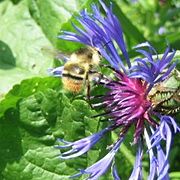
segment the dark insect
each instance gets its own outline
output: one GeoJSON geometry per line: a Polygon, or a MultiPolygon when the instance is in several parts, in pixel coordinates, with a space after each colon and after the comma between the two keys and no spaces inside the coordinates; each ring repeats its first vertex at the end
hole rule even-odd
{"type": "Polygon", "coordinates": [[[175,87],[170,87],[173,86],[172,80],[177,82],[174,84],[178,84],[180,79],[180,73],[178,70],[174,70],[173,73],[171,73],[170,77],[163,83],[161,83],[155,86],[149,96],[150,99],[153,105],[153,110],[162,114],[166,114],[173,115],[180,113],[180,84],[175,87]]]}

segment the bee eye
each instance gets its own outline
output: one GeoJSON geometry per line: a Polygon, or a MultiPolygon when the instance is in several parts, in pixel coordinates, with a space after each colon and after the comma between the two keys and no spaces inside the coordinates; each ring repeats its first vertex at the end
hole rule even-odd
{"type": "Polygon", "coordinates": [[[101,56],[101,53],[98,51],[97,51],[99,56],[101,56]]]}

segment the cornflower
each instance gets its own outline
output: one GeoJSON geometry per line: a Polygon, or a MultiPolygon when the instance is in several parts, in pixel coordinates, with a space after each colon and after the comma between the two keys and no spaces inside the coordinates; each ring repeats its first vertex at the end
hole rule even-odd
{"type": "MultiPolygon", "coordinates": [[[[134,65],[131,63],[128,55],[123,37],[123,32],[120,24],[117,18],[112,11],[112,3],[109,9],[101,0],[99,0],[100,4],[105,12],[104,16],[101,14],[98,6],[92,3],[92,13],[89,13],[84,9],[76,19],[83,26],[83,30],[74,24],[72,24],[77,33],[64,31],[63,34],[59,36],[59,38],[84,44],[90,46],[95,47],[100,53],[110,64],[110,68],[114,73],[115,78],[104,77],[99,83],[109,89],[108,93],[100,97],[101,102],[92,106],[97,107],[104,107],[105,113],[96,116],[106,116],[109,120],[109,126],[97,133],[74,142],[69,142],[62,139],[58,139],[65,145],[58,145],[57,148],[70,148],[70,150],[61,154],[61,159],[68,159],[77,157],[89,151],[92,146],[102,139],[107,132],[110,132],[118,128],[120,129],[119,137],[116,142],[112,145],[108,154],[94,164],[74,175],[70,177],[73,178],[78,177],[84,174],[87,174],[89,180],[93,180],[97,179],[107,171],[112,166],[112,174],[115,180],[120,179],[117,170],[115,162],[115,156],[118,151],[128,132],[130,127],[134,126],[135,128],[132,145],[136,144],[137,148],[136,158],[132,172],[130,175],[129,179],[134,180],[138,180],[143,178],[142,169],[143,147],[144,141],[146,142],[147,150],[149,157],[150,166],[148,180],[159,179],[165,180],[169,178],[168,172],[169,168],[168,160],[172,139],[175,133],[179,132],[180,130],[173,117],[159,112],[157,106],[152,100],[152,92],[154,87],[160,84],[169,77],[176,64],[171,62],[176,52],[174,51],[170,53],[170,48],[168,47],[161,58],[159,58],[155,49],[148,43],[142,43],[135,47],[139,53],[144,57],[142,58],[137,58],[134,65]],[[163,140],[165,143],[165,150],[163,149],[162,144],[163,140]],[[122,56],[119,55],[118,50],[121,50],[122,56]],[[144,50],[145,46],[149,50],[144,50]],[[152,56],[154,52],[156,56],[152,56]],[[124,61],[120,58],[123,57],[124,61]]],[[[50,71],[54,74],[61,76],[62,71],[62,67],[50,71]]]]}

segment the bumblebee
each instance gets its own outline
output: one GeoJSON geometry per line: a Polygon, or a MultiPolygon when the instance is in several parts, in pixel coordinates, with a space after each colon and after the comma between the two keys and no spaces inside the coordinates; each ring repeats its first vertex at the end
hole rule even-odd
{"type": "Polygon", "coordinates": [[[90,87],[90,83],[92,80],[96,80],[99,79],[99,75],[97,72],[97,68],[99,64],[100,60],[100,56],[99,52],[96,49],[89,47],[85,48],[82,48],[77,51],[70,56],[68,61],[64,64],[64,67],[62,73],[62,81],[65,89],[74,93],[79,93],[85,85],[87,86],[88,94],[89,94],[90,87]]]}
{"type": "MultiPolygon", "coordinates": [[[[64,54],[60,52],[56,52],[52,53],[52,51],[48,53],[54,54],[54,57],[59,60],[64,61],[64,66],[53,69],[49,69],[50,74],[56,76],[61,76],[64,89],[71,92],[76,94],[81,92],[85,86],[87,89],[87,95],[89,98],[90,94],[90,82],[95,81],[99,81],[101,77],[100,73],[98,73],[98,66],[100,62],[101,56],[98,50],[92,47],[84,47],[86,48],[81,48],[77,51],[73,53],[70,55],[64,54]]],[[[47,51],[45,53],[49,50],[43,49],[41,50],[45,51],[43,50],[47,51]]]]}

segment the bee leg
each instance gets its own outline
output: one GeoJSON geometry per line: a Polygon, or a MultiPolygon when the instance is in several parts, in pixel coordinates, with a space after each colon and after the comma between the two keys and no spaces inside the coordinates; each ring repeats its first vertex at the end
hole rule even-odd
{"type": "Polygon", "coordinates": [[[105,64],[100,64],[100,66],[111,69],[111,70],[116,71],[115,68],[112,67],[112,66],[105,64]]]}
{"type": "Polygon", "coordinates": [[[90,81],[93,81],[94,83],[94,85],[100,84],[101,80],[107,80],[108,78],[104,75],[101,73],[94,70],[90,70],[89,73],[89,75],[93,75],[90,81]]]}
{"type": "Polygon", "coordinates": [[[91,108],[93,108],[90,102],[90,88],[91,90],[90,83],[89,76],[88,72],[86,76],[86,80],[87,94],[87,99],[91,108]]]}

